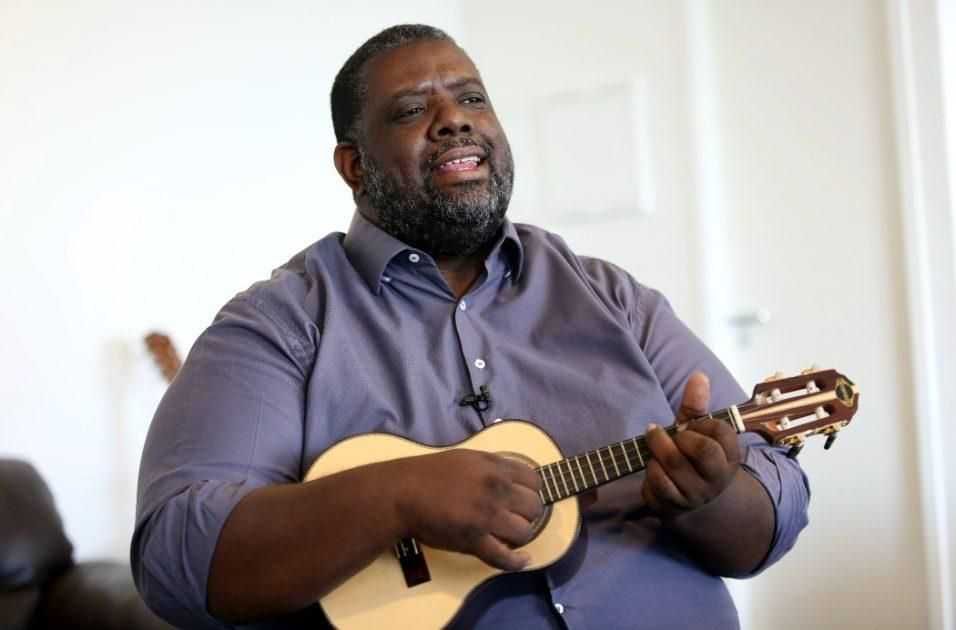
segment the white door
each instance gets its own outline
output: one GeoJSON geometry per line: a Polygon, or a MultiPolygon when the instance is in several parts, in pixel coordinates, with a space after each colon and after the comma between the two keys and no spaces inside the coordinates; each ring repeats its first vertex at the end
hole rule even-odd
{"type": "Polygon", "coordinates": [[[871,2],[744,2],[698,6],[708,27],[712,91],[708,105],[720,140],[716,153],[721,180],[715,205],[723,231],[723,271],[733,298],[711,315],[732,349],[728,357],[742,382],[750,382],[778,369],[793,372],[813,364],[840,369],[862,388],[860,413],[827,453],[821,442],[808,443],[800,459],[811,481],[810,525],[791,554],[747,585],[747,628],[923,629],[929,626],[920,504],[919,469],[912,396],[901,225],[899,177],[894,142],[892,77],[883,4],[871,2]],[[770,313],[769,322],[746,329],[755,312],[770,313]]]}

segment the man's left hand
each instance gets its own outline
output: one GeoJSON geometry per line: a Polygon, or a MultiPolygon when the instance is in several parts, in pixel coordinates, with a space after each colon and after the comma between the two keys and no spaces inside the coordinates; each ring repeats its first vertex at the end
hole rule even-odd
{"type": "Polygon", "coordinates": [[[707,414],[710,396],[709,379],[702,372],[695,372],[688,378],[679,412],[674,422],[685,427],[672,437],[659,427],[652,425],[646,436],[646,442],[654,457],[648,464],[642,491],[643,499],[655,514],[667,520],[704,506],[719,496],[733,480],[739,468],[740,454],[736,431],[726,423],[712,419],[697,419],[707,414]]]}

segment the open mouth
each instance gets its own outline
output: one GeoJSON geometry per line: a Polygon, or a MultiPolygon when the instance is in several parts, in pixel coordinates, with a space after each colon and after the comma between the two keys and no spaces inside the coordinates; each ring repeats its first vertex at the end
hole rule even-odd
{"type": "Polygon", "coordinates": [[[477,155],[472,155],[445,161],[437,165],[434,169],[438,172],[460,172],[477,170],[485,160],[481,157],[477,155]]]}

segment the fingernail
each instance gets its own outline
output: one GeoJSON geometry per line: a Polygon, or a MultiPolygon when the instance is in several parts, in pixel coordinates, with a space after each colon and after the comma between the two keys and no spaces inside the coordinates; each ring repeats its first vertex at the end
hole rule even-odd
{"type": "Polygon", "coordinates": [[[647,429],[648,432],[652,431],[660,427],[655,423],[649,423],[647,429]]]}

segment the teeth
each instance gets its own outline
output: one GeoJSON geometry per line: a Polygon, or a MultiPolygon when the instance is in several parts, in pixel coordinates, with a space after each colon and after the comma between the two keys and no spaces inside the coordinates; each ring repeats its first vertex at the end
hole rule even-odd
{"type": "Polygon", "coordinates": [[[443,163],[443,165],[459,164],[468,163],[478,163],[480,159],[478,156],[470,156],[463,158],[453,160],[443,163]]]}

